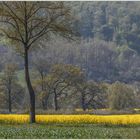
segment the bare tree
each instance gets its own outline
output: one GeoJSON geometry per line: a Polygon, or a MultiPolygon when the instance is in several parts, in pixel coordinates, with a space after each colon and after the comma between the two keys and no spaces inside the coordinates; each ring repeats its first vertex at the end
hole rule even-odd
{"type": "MultiPolygon", "coordinates": [[[[53,65],[50,71],[50,72],[44,79],[45,86],[46,92],[43,93],[45,94],[44,97],[49,97],[50,94],[53,94],[54,106],[55,110],[57,111],[59,109],[58,100],[61,96],[63,94],[67,94],[67,90],[75,86],[75,83],[79,84],[82,80],[83,82],[84,74],[80,69],[79,67],[68,64],[55,64],[57,65],[53,65]]],[[[42,80],[38,80],[38,84],[37,85],[42,82],[42,80]]]]}
{"type": "Polygon", "coordinates": [[[84,111],[90,107],[94,108],[97,109],[95,108],[100,108],[104,107],[105,103],[106,96],[105,91],[106,91],[106,87],[105,85],[100,83],[100,84],[93,81],[86,81],[81,84],[76,85],[76,87],[81,95],[80,101],[81,105],[81,106],[83,110],[84,111]]]}
{"type": "Polygon", "coordinates": [[[16,50],[22,54],[24,58],[25,68],[25,77],[30,97],[30,122],[33,123],[35,122],[35,94],[31,83],[29,71],[29,62],[28,62],[29,52],[30,50],[37,45],[34,44],[45,36],[47,38],[51,37],[53,34],[57,34],[64,37],[69,38],[71,38],[71,34],[73,33],[70,26],[70,9],[65,7],[64,2],[19,2],[13,1],[11,2],[3,2],[2,1],[0,10],[1,30],[7,38],[9,38],[16,47],[16,50]]]}
{"type": "Polygon", "coordinates": [[[13,112],[12,111],[12,99],[11,98],[12,94],[11,96],[12,91],[12,87],[15,79],[16,78],[15,74],[16,70],[16,65],[12,64],[8,64],[5,66],[4,75],[2,78],[2,82],[4,86],[7,91],[8,95],[8,105],[9,113],[13,112]]]}
{"type": "Polygon", "coordinates": [[[22,102],[24,95],[24,90],[20,85],[18,82],[19,82],[16,74],[17,69],[17,65],[13,63],[8,63],[10,64],[5,64],[5,66],[2,76],[1,74],[1,79],[0,83],[1,91],[5,96],[5,99],[2,99],[6,101],[5,102],[6,106],[8,106],[9,113],[12,113],[12,108],[14,107],[19,108],[22,102]]]}

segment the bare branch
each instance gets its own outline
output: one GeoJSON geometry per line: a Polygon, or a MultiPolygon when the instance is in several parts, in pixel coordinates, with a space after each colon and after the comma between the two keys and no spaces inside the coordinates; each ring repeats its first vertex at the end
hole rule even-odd
{"type": "Polygon", "coordinates": [[[16,14],[9,5],[5,2],[2,3],[11,11],[11,13],[23,24],[25,23],[19,18],[20,17],[16,15],[16,14]]]}
{"type": "Polygon", "coordinates": [[[62,91],[69,87],[69,84],[68,84],[62,88],[57,94],[58,95],[59,95],[63,92],[62,91]]]}
{"type": "Polygon", "coordinates": [[[10,34],[5,31],[6,30],[0,29],[8,38],[22,43],[22,39],[21,41],[19,38],[12,36],[8,35],[10,34]]]}

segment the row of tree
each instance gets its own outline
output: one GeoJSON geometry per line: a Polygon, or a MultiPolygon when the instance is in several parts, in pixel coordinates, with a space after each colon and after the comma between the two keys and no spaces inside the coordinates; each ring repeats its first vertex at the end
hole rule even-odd
{"type": "MultiPolygon", "coordinates": [[[[68,108],[71,110],[77,108],[81,108],[85,111],[87,109],[94,109],[107,108],[119,110],[130,109],[139,107],[139,103],[140,93],[139,84],[130,85],[118,82],[111,84],[100,82],[95,82],[91,80],[87,80],[84,72],[79,67],[68,64],[55,64],[50,66],[46,72],[40,73],[40,71],[35,71],[37,72],[32,75],[36,78],[33,78],[33,87],[35,91],[36,95],[36,107],[41,110],[41,109],[46,110],[51,109],[57,111],[60,109],[64,109],[68,108]]],[[[27,99],[25,89],[21,84],[17,75],[17,68],[15,64],[7,64],[1,76],[0,85],[0,89],[1,109],[8,109],[11,114],[13,109],[20,110],[22,109],[24,113],[28,109],[26,105],[29,99],[27,99]]]]}

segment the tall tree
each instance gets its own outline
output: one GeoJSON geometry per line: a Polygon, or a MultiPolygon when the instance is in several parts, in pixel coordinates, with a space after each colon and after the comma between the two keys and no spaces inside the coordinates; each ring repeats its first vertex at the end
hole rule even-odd
{"type": "Polygon", "coordinates": [[[71,29],[70,22],[70,9],[65,6],[64,2],[29,2],[23,1],[25,2],[18,2],[14,1],[10,2],[2,2],[1,5],[0,12],[1,30],[7,38],[9,38],[16,47],[16,50],[22,54],[24,58],[25,68],[25,77],[30,97],[30,121],[31,123],[35,123],[35,94],[31,83],[29,71],[29,62],[28,58],[29,56],[29,52],[33,47],[38,46],[34,44],[44,37],[49,38],[52,34],[57,34],[61,36],[70,38],[72,33],[73,33],[71,29]]]}

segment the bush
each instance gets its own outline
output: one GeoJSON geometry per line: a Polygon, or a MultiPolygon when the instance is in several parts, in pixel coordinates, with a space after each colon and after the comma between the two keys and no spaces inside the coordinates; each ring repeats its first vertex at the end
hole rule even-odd
{"type": "Polygon", "coordinates": [[[123,83],[117,82],[116,82],[110,86],[108,92],[109,90],[109,107],[112,109],[120,110],[125,109],[133,108],[135,105],[135,100],[134,93],[132,89],[132,88],[127,85],[123,83]]]}

